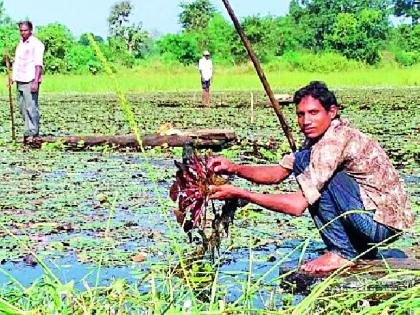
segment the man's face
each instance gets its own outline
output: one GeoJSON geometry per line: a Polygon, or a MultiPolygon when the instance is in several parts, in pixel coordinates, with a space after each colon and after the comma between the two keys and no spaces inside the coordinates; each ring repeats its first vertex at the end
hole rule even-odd
{"type": "Polygon", "coordinates": [[[315,139],[323,135],[330,125],[332,120],[336,117],[337,111],[337,107],[333,104],[328,112],[321,104],[320,101],[316,99],[311,96],[305,96],[297,106],[296,111],[297,116],[299,125],[302,131],[308,139],[315,139]]]}
{"type": "Polygon", "coordinates": [[[20,34],[23,40],[24,41],[25,41],[32,35],[32,31],[29,27],[29,26],[25,24],[21,24],[19,27],[20,34]]]}

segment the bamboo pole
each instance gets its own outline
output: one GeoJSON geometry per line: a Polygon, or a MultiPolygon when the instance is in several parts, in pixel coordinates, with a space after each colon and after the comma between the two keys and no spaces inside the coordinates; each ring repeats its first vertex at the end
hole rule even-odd
{"type": "Polygon", "coordinates": [[[242,29],[240,24],[228,0],[222,0],[227,11],[232,20],[235,27],[253,63],[262,84],[263,84],[265,91],[269,98],[272,106],[274,110],[281,125],[283,131],[288,141],[292,151],[296,151],[296,145],[294,140],[290,129],[281,110],[280,106],[273,93],[264,73],[256,56],[252,48],[250,43],[242,29]]]}
{"type": "Polygon", "coordinates": [[[250,103],[251,107],[250,114],[250,123],[253,124],[254,122],[254,95],[252,91],[250,94],[250,103]]]}
{"type": "Polygon", "coordinates": [[[10,59],[9,52],[7,48],[5,58],[7,71],[8,79],[8,87],[9,101],[9,105],[11,121],[11,126],[12,140],[16,142],[16,131],[14,119],[14,110],[12,94],[11,80],[10,59]]]}

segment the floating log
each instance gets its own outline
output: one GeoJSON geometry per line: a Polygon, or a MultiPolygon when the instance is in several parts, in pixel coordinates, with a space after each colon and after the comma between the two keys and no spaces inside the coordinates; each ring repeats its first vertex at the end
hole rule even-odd
{"type": "Polygon", "coordinates": [[[289,94],[274,94],[274,96],[281,105],[285,105],[292,104],[293,102],[293,96],[289,94]]]}
{"type": "MultiPolygon", "coordinates": [[[[198,148],[211,148],[216,149],[236,140],[235,132],[231,130],[217,129],[201,129],[199,130],[195,130],[177,131],[176,134],[148,134],[142,136],[142,143],[144,147],[154,147],[158,146],[177,147],[181,147],[185,144],[191,142],[198,148]]],[[[43,143],[51,143],[60,142],[69,147],[80,149],[93,146],[107,144],[119,147],[124,147],[139,148],[138,144],[133,134],[126,135],[101,135],[79,136],[72,136],[56,137],[48,136],[39,138],[33,145],[35,146],[39,146],[43,143]]]]}
{"type": "MultiPolygon", "coordinates": [[[[335,283],[330,286],[326,291],[331,292],[337,291],[362,290],[383,289],[388,290],[404,289],[420,284],[420,278],[416,274],[420,269],[420,260],[413,257],[406,258],[390,258],[383,260],[379,259],[371,260],[360,260],[357,265],[351,268],[345,270],[335,276],[335,283]],[[389,274],[391,270],[395,272],[402,271],[407,271],[405,275],[400,275],[397,279],[384,277],[389,274]]],[[[283,284],[283,288],[296,294],[308,294],[316,284],[318,284],[331,274],[329,273],[318,273],[312,274],[301,271],[297,271],[287,275],[283,284]]]]}

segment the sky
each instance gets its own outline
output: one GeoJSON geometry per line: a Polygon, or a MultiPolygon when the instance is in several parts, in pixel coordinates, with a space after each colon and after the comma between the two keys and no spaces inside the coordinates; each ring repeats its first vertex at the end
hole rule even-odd
{"type": "MultiPolygon", "coordinates": [[[[106,38],[108,31],[107,20],[111,7],[118,0],[3,0],[6,14],[10,16],[13,20],[18,21],[27,18],[33,22],[35,29],[37,25],[44,25],[55,22],[59,22],[67,26],[72,32],[76,36],[88,31],[106,38]]],[[[135,23],[142,22],[143,27],[147,30],[155,34],[175,33],[179,31],[181,27],[178,23],[179,5],[181,0],[130,0],[134,7],[133,13],[130,17],[130,21],[135,23]]],[[[269,15],[282,16],[287,13],[290,0],[229,0],[230,4],[239,18],[251,15],[269,15]]],[[[228,18],[228,16],[221,0],[210,0],[220,12],[228,18]]],[[[187,0],[183,2],[193,2],[187,0]]]]}

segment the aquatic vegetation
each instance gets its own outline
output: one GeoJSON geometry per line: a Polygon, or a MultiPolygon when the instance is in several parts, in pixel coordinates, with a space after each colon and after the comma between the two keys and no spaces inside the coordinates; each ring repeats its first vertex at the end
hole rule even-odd
{"type": "Polygon", "coordinates": [[[206,213],[206,209],[209,202],[208,196],[210,195],[209,186],[220,184],[227,182],[221,177],[216,175],[212,169],[208,165],[208,156],[202,157],[190,148],[191,154],[186,153],[182,163],[175,161],[177,169],[175,180],[170,189],[169,196],[174,201],[178,201],[178,208],[175,212],[177,220],[183,227],[185,232],[187,232],[199,224],[204,228],[205,220],[201,220],[206,213]],[[191,218],[185,218],[190,213],[191,218]]]}
{"type": "Polygon", "coordinates": [[[170,198],[174,201],[178,201],[178,209],[173,210],[177,221],[188,235],[192,243],[192,231],[196,226],[201,239],[201,243],[197,248],[193,256],[197,259],[201,259],[206,252],[210,250],[213,261],[215,250],[220,250],[221,238],[222,234],[228,235],[229,231],[229,225],[233,222],[235,212],[239,206],[243,206],[247,203],[234,199],[224,201],[224,205],[220,207],[215,205],[211,200],[212,217],[208,216],[207,209],[209,205],[210,186],[227,184],[229,181],[220,175],[216,175],[211,165],[211,152],[207,151],[204,156],[200,156],[192,147],[187,145],[184,149],[183,159],[182,163],[175,161],[177,169],[174,182],[171,187],[169,193],[170,198]]]}
{"type": "MultiPolygon", "coordinates": [[[[196,278],[201,271],[203,283],[198,292],[172,271],[181,259],[173,244],[177,243],[183,253],[189,253],[193,247],[205,244],[198,230],[204,226],[209,244],[215,218],[223,212],[224,204],[207,205],[207,215],[200,211],[201,219],[192,216],[191,208],[184,208],[187,220],[197,219],[192,242],[175,221],[172,211],[174,204],[167,196],[178,170],[172,159],[181,160],[181,149],[160,148],[146,149],[145,154],[103,146],[83,152],[70,151],[58,144],[32,150],[10,142],[7,107],[0,107],[0,171],[1,210],[0,249],[2,269],[16,279],[21,285],[5,276],[1,278],[0,297],[19,310],[36,310],[40,313],[87,313],[94,308],[99,313],[128,313],[140,310],[146,312],[182,312],[185,306],[191,305],[192,312],[206,311],[240,313],[294,311],[304,296],[291,296],[278,269],[293,270],[301,254],[299,250],[286,259],[288,255],[312,234],[313,226],[309,216],[295,218],[265,211],[250,205],[235,212],[235,223],[229,226],[230,237],[221,237],[220,252],[213,265],[207,256],[202,256],[203,264],[211,264],[212,270],[199,270],[187,276],[196,278]],[[59,277],[63,286],[39,276],[44,273],[39,265],[29,267],[31,251],[50,266],[59,277]],[[95,277],[100,260],[103,272],[95,277]],[[117,197],[114,212],[109,202],[117,197]],[[145,157],[151,161],[151,166],[146,168],[145,157]]],[[[141,121],[144,134],[156,132],[163,123],[170,122],[178,129],[216,127],[234,128],[239,140],[232,148],[225,148],[221,154],[244,163],[271,163],[287,151],[284,137],[262,93],[255,93],[254,121],[250,124],[249,94],[241,92],[214,92],[214,108],[196,110],[199,97],[193,93],[164,93],[130,94],[126,97],[132,105],[135,119],[141,121]]],[[[419,213],[419,147],[418,138],[420,118],[417,112],[420,89],[348,90],[337,91],[342,107],[342,115],[381,143],[402,173],[415,211],[419,213]]],[[[80,134],[126,134],[130,128],[113,94],[89,95],[50,95],[42,97],[42,133],[57,135],[80,134]]],[[[367,300],[376,313],[398,309],[408,310],[418,303],[418,285],[406,290],[389,289],[333,291],[336,282],[330,282],[326,288],[321,288],[305,302],[309,311],[347,313],[360,311],[360,300],[367,300]]],[[[418,248],[419,233],[418,229],[393,245],[402,248],[418,248]]],[[[323,250],[322,242],[315,236],[308,245],[303,257],[308,260],[323,250]]],[[[289,191],[295,188],[293,180],[280,187],[252,187],[259,192],[289,191]]],[[[298,134],[293,105],[284,109],[296,138],[298,134]]],[[[205,152],[197,151],[202,169],[207,173],[205,152]]],[[[198,190],[205,201],[205,186],[198,190]]],[[[235,179],[235,183],[247,188],[246,183],[235,179]]],[[[388,278],[398,271],[390,268],[388,278]]],[[[412,277],[419,276],[414,272],[406,272],[412,277]]],[[[219,233],[225,232],[221,223],[219,233]]],[[[369,277],[367,270],[362,278],[369,277]]]]}

